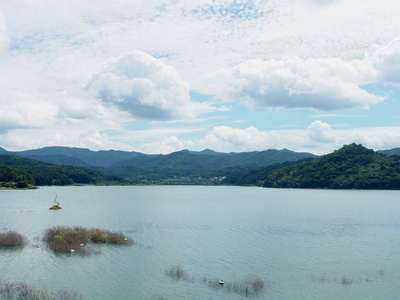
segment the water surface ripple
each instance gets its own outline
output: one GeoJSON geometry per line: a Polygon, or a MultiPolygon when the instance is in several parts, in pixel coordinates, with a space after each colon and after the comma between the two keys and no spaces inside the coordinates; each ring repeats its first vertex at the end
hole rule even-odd
{"type": "Polygon", "coordinates": [[[24,282],[36,288],[55,291],[65,289],[79,293],[85,299],[155,299],[158,295],[170,299],[397,299],[400,292],[400,238],[400,191],[277,190],[273,189],[232,187],[166,186],[104,187],[46,187],[30,191],[0,191],[0,231],[16,230],[29,240],[23,249],[0,249],[0,280],[4,282],[24,282]],[[45,229],[57,225],[95,227],[122,232],[136,241],[135,246],[95,246],[101,254],[88,256],[69,254],[55,254],[48,250],[42,240],[45,229]],[[206,281],[221,279],[228,283],[243,281],[251,277],[260,277],[267,283],[260,293],[248,296],[231,292],[227,289],[210,287],[206,281]],[[165,270],[173,266],[181,266],[189,275],[189,280],[176,280],[165,275],[165,270]],[[63,209],[59,211],[49,211],[56,193],[63,209]]]}

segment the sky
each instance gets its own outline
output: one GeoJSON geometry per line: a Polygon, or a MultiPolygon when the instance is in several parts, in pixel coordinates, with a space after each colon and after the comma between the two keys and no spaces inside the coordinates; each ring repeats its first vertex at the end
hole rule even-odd
{"type": "Polygon", "coordinates": [[[110,149],[165,154],[185,149],[196,151],[207,149],[222,152],[258,151],[284,148],[299,152],[305,151],[320,155],[354,142],[376,150],[400,148],[400,1],[396,0],[198,0],[194,1],[182,0],[40,0],[0,0],[0,147],[13,151],[53,146],[88,148],[95,151],[110,149]]]}

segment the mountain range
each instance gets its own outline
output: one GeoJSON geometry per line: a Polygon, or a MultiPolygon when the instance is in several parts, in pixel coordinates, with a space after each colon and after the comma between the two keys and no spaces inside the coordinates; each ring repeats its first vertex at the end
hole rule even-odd
{"type": "Polygon", "coordinates": [[[199,152],[195,151],[184,150],[165,155],[152,155],[135,152],[117,151],[113,150],[103,151],[92,151],[88,149],[63,147],[47,147],[39,149],[11,152],[0,147],[0,154],[12,155],[37,160],[48,163],[59,165],[68,165],[78,167],[84,167],[100,171],[108,175],[112,175],[125,179],[147,179],[158,180],[162,178],[170,178],[186,176],[193,177],[202,177],[225,176],[233,171],[258,167],[289,161],[295,161],[306,158],[315,158],[316,156],[310,153],[303,153],[291,151],[286,149],[280,150],[272,150],[236,153],[225,153],[217,152],[207,149],[199,152]]]}
{"type": "MultiPolygon", "coordinates": [[[[133,184],[212,184],[259,185],[269,187],[317,187],[340,188],[366,186],[385,187],[383,183],[367,183],[367,179],[363,177],[360,183],[351,185],[348,181],[349,176],[356,176],[357,172],[374,174],[375,178],[387,177],[386,173],[378,173],[378,169],[386,170],[390,169],[393,174],[393,165],[400,153],[400,148],[375,152],[365,148],[361,145],[350,144],[332,153],[320,157],[306,152],[295,152],[287,149],[234,153],[223,153],[210,150],[196,151],[183,150],[164,155],[153,155],[136,152],[118,151],[112,150],[104,151],[92,151],[88,149],[63,147],[47,147],[38,149],[21,151],[10,151],[0,148],[0,165],[11,167],[33,177],[37,185],[44,184],[101,183],[113,182],[133,184]],[[353,160],[347,160],[346,156],[358,158],[362,158],[369,163],[373,162],[372,167],[366,166],[358,167],[353,160]],[[337,157],[339,152],[342,162],[339,167],[332,162],[331,156],[337,157]],[[343,183],[342,177],[335,179],[331,177],[347,174],[343,183]],[[365,160],[366,156],[373,160],[365,160]],[[329,164],[324,163],[328,158],[329,164]],[[329,168],[324,169],[328,164],[329,168]]],[[[392,183],[389,188],[394,188],[392,183]]],[[[332,161],[338,162],[336,158],[332,161]]]]}

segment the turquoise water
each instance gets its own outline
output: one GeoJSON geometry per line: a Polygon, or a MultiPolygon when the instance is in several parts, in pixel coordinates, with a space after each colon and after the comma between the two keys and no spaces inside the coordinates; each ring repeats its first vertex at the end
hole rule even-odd
{"type": "Polygon", "coordinates": [[[0,250],[0,280],[4,282],[24,282],[36,288],[54,291],[65,289],[79,293],[85,299],[155,299],[159,296],[170,299],[398,299],[400,292],[400,191],[357,191],[295,190],[230,187],[166,186],[137,186],[131,187],[49,187],[28,191],[0,191],[0,231],[16,230],[28,238],[28,243],[22,250],[0,250]],[[47,249],[41,240],[45,229],[55,225],[76,225],[120,231],[135,240],[135,246],[98,246],[102,254],[87,256],[72,254],[55,254],[47,249]],[[239,282],[255,276],[263,279],[266,283],[261,293],[245,296],[223,288],[210,287],[205,281],[223,279],[226,283],[239,282]],[[165,275],[165,270],[173,266],[181,266],[190,276],[190,280],[176,280],[165,275]],[[49,211],[56,193],[63,210],[49,211]]]}

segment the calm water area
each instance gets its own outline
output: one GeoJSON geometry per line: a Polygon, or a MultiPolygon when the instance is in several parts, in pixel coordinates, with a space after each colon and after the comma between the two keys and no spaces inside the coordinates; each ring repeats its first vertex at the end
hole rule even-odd
{"type": "Polygon", "coordinates": [[[0,282],[24,282],[36,288],[53,291],[66,290],[76,292],[86,299],[156,299],[161,296],[170,299],[400,299],[400,191],[353,191],[269,189],[244,187],[178,186],[114,186],[104,187],[84,186],[80,187],[44,187],[37,190],[19,191],[0,190],[0,232],[16,230],[27,238],[27,245],[20,249],[0,249],[0,282]],[[56,225],[94,227],[122,232],[136,241],[134,246],[96,246],[102,253],[88,256],[73,254],[53,254],[41,240],[46,229],[56,225]],[[265,281],[264,290],[254,295],[237,294],[228,289],[210,285],[206,282],[222,279],[227,283],[240,282],[258,276],[265,281]],[[181,266],[191,277],[187,280],[177,280],[166,275],[165,271],[174,266],[181,266]],[[49,211],[56,194],[63,209],[59,211],[49,211]]]}

